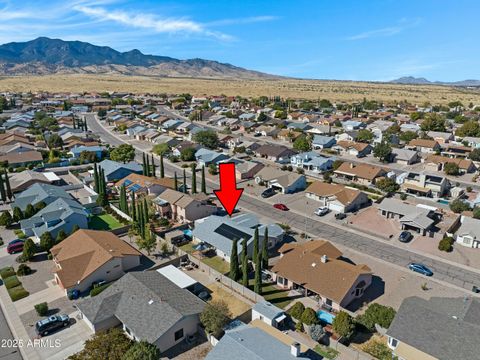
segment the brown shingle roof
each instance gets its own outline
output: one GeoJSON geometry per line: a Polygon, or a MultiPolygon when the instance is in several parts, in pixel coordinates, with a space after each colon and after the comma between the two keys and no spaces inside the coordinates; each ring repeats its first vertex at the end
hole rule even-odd
{"type": "Polygon", "coordinates": [[[459,158],[451,158],[444,156],[436,155],[432,155],[427,158],[427,162],[431,162],[436,164],[453,163],[458,165],[460,169],[468,170],[473,165],[474,165],[472,161],[467,159],[459,158]]]}
{"type": "Polygon", "coordinates": [[[361,163],[357,164],[347,163],[342,163],[333,173],[339,173],[352,175],[362,179],[373,180],[378,177],[382,176],[385,172],[384,170],[376,166],[361,163]]]}
{"type": "Polygon", "coordinates": [[[354,265],[343,260],[338,259],[342,253],[334,246],[326,240],[314,240],[306,243],[290,245],[288,249],[274,266],[271,270],[279,275],[292,281],[312,291],[330,299],[340,304],[357,280],[360,275],[367,275],[372,273],[369,267],[365,265],[354,265]],[[327,255],[327,262],[324,264],[321,260],[322,255],[327,255]],[[329,253],[334,255],[329,258],[329,253]]]}
{"type": "Polygon", "coordinates": [[[345,149],[352,148],[353,148],[358,151],[362,151],[366,149],[369,145],[370,144],[364,143],[355,142],[353,141],[344,140],[336,142],[339,147],[340,146],[345,149]]]}
{"type": "Polygon", "coordinates": [[[32,162],[41,161],[43,160],[42,155],[40,152],[36,151],[29,151],[25,152],[19,152],[17,153],[15,152],[0,156],[0,160],[1,162],[8,161],[9,164],[25,163],[32,162]]]}
{"type": "Polygon", "coordinates": [[[108,231],[86,230],[82,229],[77,231],[58,244],[54,246],[51,250],[52,255],[61,268],[55,270],[63,285],[66,288],[70,287],[83,280],[98,269],[102,265],[114,258],[123,257],[128,255],[141,256],[140,252],[114,234],[108,231]]]}
{"type": "Polygon", "coordinates": [[[345,187],[345,186],[339,184],[327,183],[319,181],[314,181],[306,190],[306,192],[310,192],[315,194],[321,197],[335,196],[340,203],[347,205],[354,201],[361,193],[359,190],[345,187]]]}
{"type": "Polygon", "coordinates": [[[409,142],[408,146],[413,146],[418,147],[416,146],[428,148],[434,149],[433,148],[439,145],[438,144],[436,141],[428,139],[422,139],[416,138],[418,139],[414,139],[409,142]]]}

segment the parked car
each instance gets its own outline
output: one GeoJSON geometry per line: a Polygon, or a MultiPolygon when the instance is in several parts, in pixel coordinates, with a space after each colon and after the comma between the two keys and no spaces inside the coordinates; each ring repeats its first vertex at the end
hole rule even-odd
{"type": "Polygon", "coordinates": [[[274,204],[273,207],[280,210],[284,211],[288,211],[289,209],[285,204],[277,203],[278,204],[274,204]]]}
{"type": "Polygon", "coordinates": [[[36,333],[40,336],[46,336],[56,330],[60,328],[67,327],[70,323],[70,319],[68,315],[54,315],[45,319],[38,321],[35,326],[36,333]]]}
{"type": "Polygon", "coordinates": [[[318,216],[322,216],[326,215],[329,211],[330,210],[326,207],[321,207],[317,208],[314,212],[314,214],[318,216]]]}
{"type": "Polygon", "coordinates": [[[335,219],[340,220],[344,219],[348,216],[344,213],[338,213],[336,214],[335,215],[335,219]]]}
{"type": "Polygon", "coordinates": [[[408,231],[402,231],[399,236],[399,241],[405,243],[409,242],[413,237],[413,235],[408,231]]]}
{"type": "Polygon", "coordinates": [[[197,297],[204,301],[207,301],[211,299],[211,295],[206,291],[204,291],[200,292],[197,296],[199,296],[197,297]]]}
{"type": "Polygon", "coordinates": [[[408,266],[409,269],[415,272],[421,273],[422,274],[426,276],[432,276],[434,272],[424,265],[419,263],[410,263],[408,266]]]}
{"type": "Polygon", "coordinates": [[[275,195],[275,190],[273,188],[269,188],[265,190],[261,193],[261,197],[264,198],[268,198],[274,195],[275,195]]]}
{"type": "Polygon", "coordinates": [[[18,241],[10,242],[7,247],[7,252],[10,254],[18,253],[23,251],[24,244],[25,243],[22,240],[18,241]]]}
{"type": "Polygon", "coordinates": [[[67,291],[67,296],[69,300],[75,300],[79,298],[80,294],[79,290],[75,289],[74,289],[67,291]]]}

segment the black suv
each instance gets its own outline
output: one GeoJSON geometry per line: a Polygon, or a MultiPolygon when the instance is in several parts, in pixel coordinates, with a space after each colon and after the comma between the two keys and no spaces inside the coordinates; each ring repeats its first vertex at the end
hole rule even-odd
{"type": "Polygon", "coordinates": [[[275,195],[275,190],[273,188],[269,188],[267,189],[261,193],[261,197],[264,198],[268,198],[274,195],[275,195]]]}
{"type": "Polygon", "coordinates": [[[67,327],[70,323],[70,319],[68,315],[54,315],[45,319],[38,321],[35,326],[36,333],[41,336],[45,336],[60,328],[67,327]]]}

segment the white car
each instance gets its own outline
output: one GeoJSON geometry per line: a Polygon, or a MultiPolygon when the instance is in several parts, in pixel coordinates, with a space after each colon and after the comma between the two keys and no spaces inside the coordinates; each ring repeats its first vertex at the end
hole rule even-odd
{"type": "Polygon", "coordinates": [[[326,207],[321,207],[317,208],[314,212],[317,216],[322,216],[326,215],[329,211],[330,210],[326,207]]]}

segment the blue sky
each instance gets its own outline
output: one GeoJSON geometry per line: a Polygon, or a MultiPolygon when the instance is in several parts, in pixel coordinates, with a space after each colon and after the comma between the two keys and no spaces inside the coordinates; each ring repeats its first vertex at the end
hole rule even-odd
{"type": "Polygon", "coordinates": [[[154,1],[79,0],[75,1],[0,1],[0,43],[29,40],[40,36],[87,41],[97,45],[107,45],[123,52],[135,48],[145,53],[169,56],[183,59],[196,57],[215,60],[270,73],[304,78],[383,81],[409,75],[444,81],[480,78],[480,57],[478,15],[480,11],[480,3],[475,0],[382,0],[335,0],[255,1],[251,0],[233,1],[222,0],[154,1]]]}

